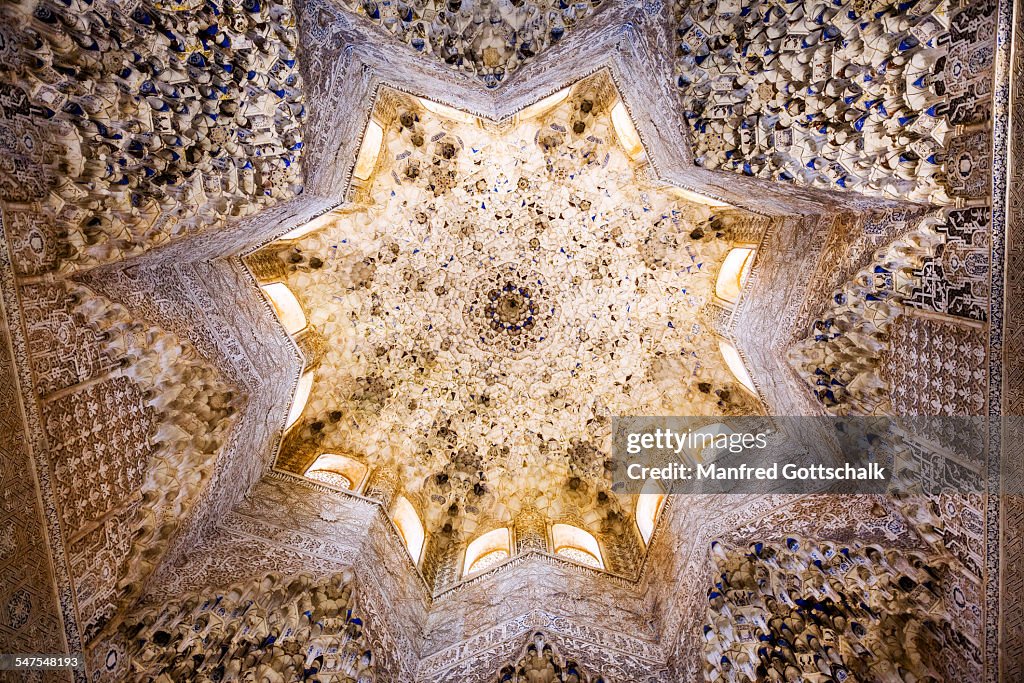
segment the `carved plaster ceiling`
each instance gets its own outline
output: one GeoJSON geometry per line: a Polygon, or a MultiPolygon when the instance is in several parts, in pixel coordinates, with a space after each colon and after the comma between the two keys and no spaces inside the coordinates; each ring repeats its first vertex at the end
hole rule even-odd
{"type": "Polygon", "coordinates": [[[503,123],[489,122],[387,89],[378,96],[369,127],[383,126],[381,156],[363,182],[358,161],[352,206],[319,220],[315,232],[264,248],[287,266],[282,280],[296,296],[325,348],[303,416],[314,422],[321,451],[347,454],[374,467],[392,466],[401,472],[406,492],[420,498],[430,528],[457,520],[471,532],[478,522],[505,523],[525,508],[538,507],[552,520],[590,512],[610,483],[605,471],[613,415],[705,415],[749,413],[759,402],[733,378],[699,312],[713,297],[714,278],[732,244],[709,206],[651,178],[639,141],[626,115],[609,77],[602,73],[548,98],[503,123]]]}
{"type": "MultiPolygon", "coordinates": [[[[945,205],[951,203],[944,161],[958,119],[978,120],[969,92],[975,87],[984,57],[967,58],[965,49],[947,50],[953,4],[947,0],[924,0],[910,5],[881,1],[823,3],[801,0],[738,12],[739,3],[674,2],[671,9],[678,39],[674,68],[697,165],[787,182],[945,205]]],[[[960,21],[965,25],[975,20],[964,17],[960,21]]]]}
{"type": "Polygon", "coordinates": [[[566,33],[595,12],[603,4],[602,0],[466,0],[339,0],[339,4],[348,11],[374,23],[417,52],[480,79],[488,88],[497,87],[510,74],[562,40],[566,33]]]}
{"type": "MultiPolygon", "coordinates": [[[[983,413],[1001,388],[997,2],[114,2],[113,0],[18,0],[0,5],[3,423],[14,426],[9,527],[18,545],[0,594],[6,613],[25,623],[17,643],[47,631],[45,651],[87,652],[91,679],[127,680],[118,637],[142,648],[124,620],[141,602],[203,597],[239,580],[239,597],[258,585],[267,614],[285,603],[296,625],[308,614],[285,588],[315,585],[283,576],[315,571],[328,617],[346,613],[350,575],[331,585],[320,580],[352,568],[379,680],[490,681],[506,665],[520,672],[577,661],[593,680],[729,680],[752,640],[721,617],[750,607],[707,592],[718,580],[752,589],[780,552],[796,563],[785,574],[818,576],[815,548],[828,552],[853,537],[892,551],[926,546],[945,574],[940,608],[922,590],[908,606],[952,614],[964,634],[954,632],[933,650],[981,652],[996,663],[995,610],[978,608],[1002,581],[995,538],[1003,523],[993,502],[955,501],[879,509],[863,499],[676,499],[641,538],[633,501],[610,491],[604,467],[609,416],[617,413],[743,414],[762,408],[725,367],[717,340],[730,337],[752,371],[768,411],[926,414],[938,408],[983,413]],[[758,245],[749,283],[735,307],[711,300],[715,276],[733,244],[758,245]],[[296,350],[252,284],[287,284],[306,313],[296,350]],[[606,573],[553,557],[556,523],[591,531],[606,573]],[[507,532],[487,571],[461,581],[469,544],[489,530],[507,532]],[[400,498],[427,522],[425,549],[417,556],[397,524],[400,498]],[[300,479],[308,464],[327,451],[353,458],[359,466],[300,479]],[[294,381],[304,372],[315,381],[295,424],[283,430],[294,381]],[[378,125],[381,154],[370,163],[356,151],[378,125]],[[312,232],[265,244],[328,210],[312,232]],[[662,179],[723,199],[748,211],[670,188],[662,179]],[[566,96],[539,100],[589,73],[566,96]],[[764,538],[766,554],[748,552],[747,538],[764,538]]],[[[979,680],[980,654],[937,679],[979,680]]],[[[898,581],[920,566],[873,569],[898,581]]],[[[839,591],[863,591],[862,577],[844,579],[839,591]]],[[[200,664],[160,649],[174,667],[200,664]]],[[[195,628],[175,628],[175,638],[196,638],[195,628]]]]}

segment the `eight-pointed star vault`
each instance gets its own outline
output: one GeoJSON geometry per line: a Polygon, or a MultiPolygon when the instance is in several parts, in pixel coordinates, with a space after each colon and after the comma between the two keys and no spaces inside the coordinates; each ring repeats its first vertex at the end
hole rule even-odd
{"type": "MultiPolygon", "coordinates": [[[[639,136],[608,74],[600,73],[548,97],[505,120],[493,123],[386,87],[379,92],[356,160],[349,204],[263,248],[258,258],[277,260],[276,281],[294,295],[305,337],[315,336],[322,351],[304,376],[281,460],[301,474],[320,453],[343,454],[366,468],[394,470],[430,533],[445,533],[465,542],[524,513],[539,512],[552,523],[568,521],[593,533],[605,545],[638,546],[635,528],[617,523],[611,540],[608,520],[632,519],[633,503],[611,492],[607,469],[612,415],[710,415],[750,413],[760,404],[722,359],[722,341],[705,326],[700,310],[715,298],[715,281],[734,243],[721,216],[740,211],[654,180],[639,136]]],[[[637,553],[606,550],[611,568],[630,573],[637,553]]]]}

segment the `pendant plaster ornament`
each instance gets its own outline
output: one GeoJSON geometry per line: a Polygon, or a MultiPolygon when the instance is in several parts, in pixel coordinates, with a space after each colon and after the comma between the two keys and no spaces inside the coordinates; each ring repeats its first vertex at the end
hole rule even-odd
{"type": "Polygon", "coordinates": [[[951,3],[945,0],[900,3],[889,0],[838,0],[829,3],[812,0],[782,3],[699,3],[682,0],[673,4],[676,32],[676,84],[682,95],[698,165],[792,183],[944,205],[951,203],[946,153],[954,128],[949,119],[948,95],[958,87],[945,69],[954,57],[949,52],[951,3]]]}
{"type": "Polygon", "coordinates": [[[138,254],[154,246],[252,214],[301,193],[302,123],[306,115],[295,53],[298,35],[289,2],[252,2],[116,3],[103,0],[54,3],[20,0],[0,7],[0,44],[18,46],[21,60],[0,60],[5,96],[12,104],[3,124],[6,134],[19,128],[18,162],[6,171],[16,182],[0,181],[0,198],[23,202],[38,201],[45,223],[39,235],[39,249],[49,268],[69,272],[138,254]],[[48,168],[30,160],[44,152],[55,160],[48,168]]]}
{"type": "Polygon", "coordinates": [[[496,88],[514,71],[535,59],[537,55],[560,42],[567,31],[581,23],[603,4],[603,0],[579,0],[575,2],[543,0],[385,0],[343,0],[342,5],[348,10],[377,24],[419,53],[440,60],[451,68],[475,76],[489,88],[496,88]]]}

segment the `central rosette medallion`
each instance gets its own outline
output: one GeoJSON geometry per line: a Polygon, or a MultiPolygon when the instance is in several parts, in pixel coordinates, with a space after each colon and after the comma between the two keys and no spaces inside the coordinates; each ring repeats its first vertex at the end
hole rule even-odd
{"type": "Polygon", "coordinates": [[[543,277],[535,271],[512,264],[504,264],[476,279],[470,289],[473,293],[473,300],[464,310],[467,326],[474,331],[478,345],[515,353],[536,349],[550,337],[550,327],[557,315],[557,306],[543,277]]]}

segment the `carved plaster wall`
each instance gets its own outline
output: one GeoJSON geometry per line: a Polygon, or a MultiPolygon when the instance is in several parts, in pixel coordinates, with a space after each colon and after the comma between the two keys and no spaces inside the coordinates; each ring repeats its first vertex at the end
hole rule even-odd
{"type": "MultiPolygon", "coordinates": [[[[740,500],[676,499],[667,508],[637,575],[620,578],[534,551],[433,595],[409,560],[395,528],[379,504],[268,471],[303,357],[282,332],[237,256],[325,212],[349,196],[349,179],[373,94],[384,84],[498,120],[602,67],[607,69],[638,127],[650,161],[649,183],[665,181],[731,202],[757,215],[744,230],[764,235],[746,293],[733,313],[708,312],[713,330],[734,339],[771,411],[803,415],[826,410],[785,360],[788,346],[807,337],[845,284],[920,224],[924,208],[889,199],[913,197],[944,205],[933,228],[942,240],[913,262],[913,283],[872,362],[894,411],[946,406],[960,412],[1013,410],[1014,364],[1013,315],[1003,316],[1001,230],[1008,228],[1010,256],[1016,254],[1017,201],[1000,176],[1009,115],[1023,109],[1009,98],[1011,3],[966,2],[950,7],[940,37],[947,86],[942,173],[923,155],[894,160],[897,178],[833,194],[802,182],[786,183],[693,165],[706,151],[679,114],[674,63],[682,7],[616,2],[591,16],[494,87],[364,32],[366,21],[323,1],[298,2],[294,16],[280,5],[230,6],[231,19],[212,29],[208,7],[12,4],[3,7],[4,175],[0,183],[4,226],[3,301],[20,396],[4,420],[5,465],[18,484],[3,488],[19,551],[4,566],[3,649],[32,638],[56,650],[90,651],[90,672],[117,681],[123,659],[104,669],[114,643],[98,633],[131,613],[125,595],[154,608],[184,592],[202,594],[278,573],[313,572],[318,580],[351,569],[381,680],[493,680],[521,664],[537,631],[552,645],[559,668],[576,661],[583,680],[698,680],[710,588],[715,580],[711,540],[742,549],[751,537],[784,544],[783,534],[847,544],[854,538],[893,549],[912,546],[914,511],[865,500],[765,497],[740,500]],[[185,446],[166,499],[151,498],[170,442],[185,446]],[[129,50],[142,44],[158,62],[137,63],[129,50]],[[194,420],[212,418],[225,425],[208,435],[194,420]],[[910,379],[928,385],[912,396],[898,386],[910,379]],[[178,361],[158,368],[153,355],[166,352],[178,361]],[[124,113],[135,113],[145,125],[123,127],[124,113]],[[608,626],[593,627],[593,614],[610,614],[608,626]],[[982,354],[988,357],[988,373],[975,372],[982,354]],[[250,78],[249,59],[265,60],[250,78]],[[998,90],[990,96],[994,58],[998,90]]],[[[941,544],[956,558],[958,599],[944,597],[993,676],[997,660],[1013,680],[1020,624],[1013,599],[1019,555],[1015,501],[939,499],[941,544]],[[1001,513],[1005,555],[997,554],[1001,513]]],[[[374,487],[385,501],[396,494],[384,477],[374,487]]],[[[1013,267],[1006,270],[1008,301],[1015,301],[1013,267]]]]}
{"type": "MultiPolygon", "coordinates": [[[[46,648],[53,652],[68,651],[78,646],[78,629],[65,636],[63,622],[75,623],[68,601],[58,601],[59,580],[66,580],[66,576],[54,576],[65,568],[51,559],[52,546],[47,543],[48,507],[52,502],[41,497],[34,461],[38,455],[39,441],[34,439],[29,420],[39,420],[37,415],[23,413],[21,391],[25,378],[19,375],[15,357],[25,358],[26,348],[23,335],[12,332],[7,311],[18,311],[10,274],[8,253],[5,242],[0,247],[0,274],[4,296],[0,306],[5,314],[0,325],[0,414],[0,464],[2,499],[3,530],[0,534],[0,562],[4,579],[0,600],[0,643],[6,649],[21,651],[46,648]]],[[[16,312],[12,319],[19,320],[16,312]]]]}

